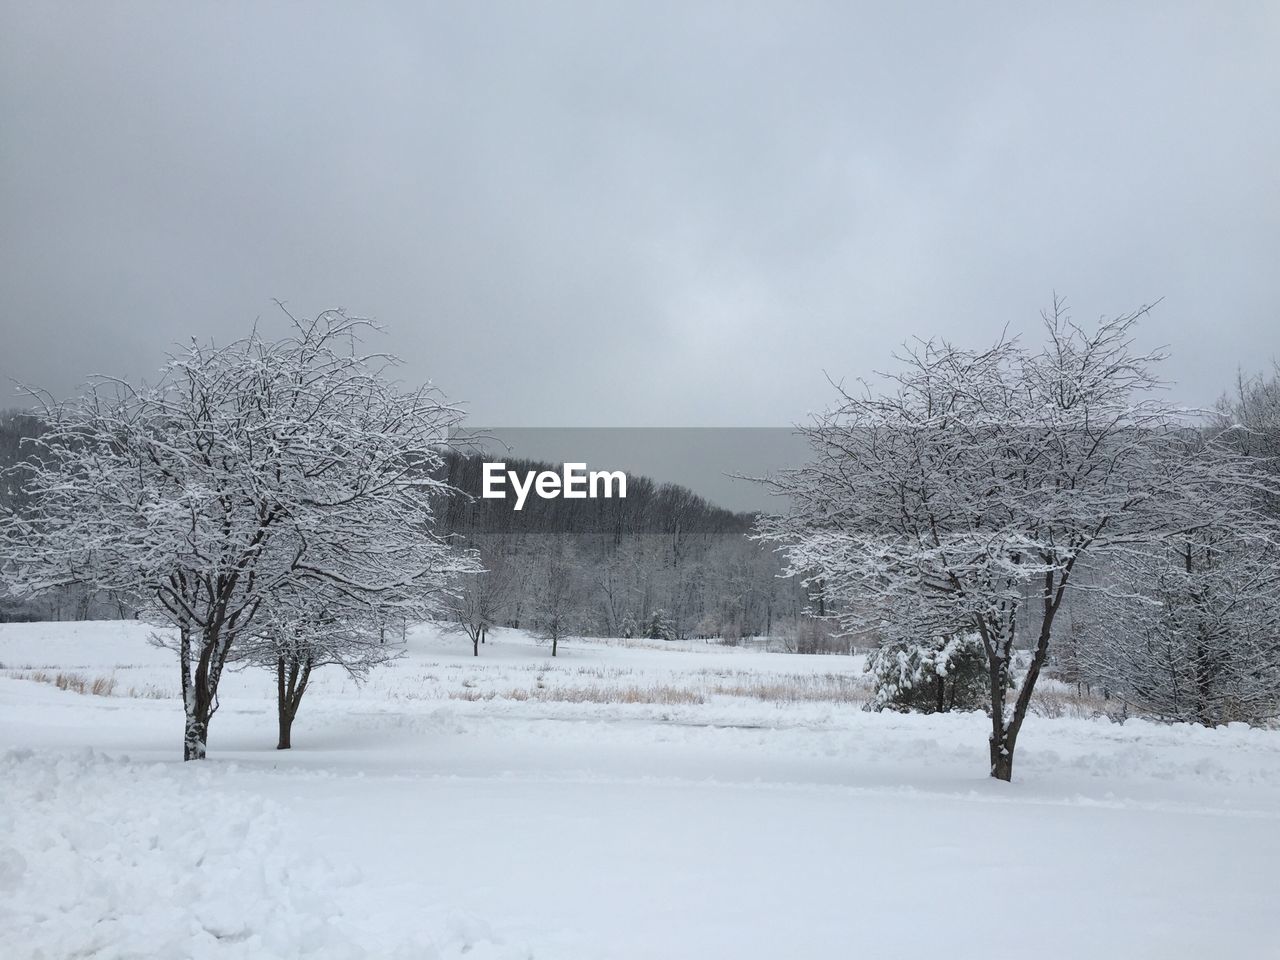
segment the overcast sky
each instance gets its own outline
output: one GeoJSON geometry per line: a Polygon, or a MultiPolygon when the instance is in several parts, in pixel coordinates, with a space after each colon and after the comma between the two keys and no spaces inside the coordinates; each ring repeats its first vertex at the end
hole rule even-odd
{"type": "Polygon", "coordinates": [[[1165,298],[1143,332],[1147,344],[1169,344],[1179,401],[1209,403],[1241,366],[1261,370],[1280,348],[1280,3],[986,4],[461,4],[0,3],[0,374],[68,392],[90,372],[148,376],[173,340],[241,336],[259,316],[271,330],[275,297],[304,314],[335,305],[382,321],[411,381],[431,378],[483,422],[516,425],[787,425],[831,399],[824,377],[869,375],[907,335],[940,335],[977,346],[1005,325],[1028,331],[1056,288],[1082,321],[1165,298]]]}

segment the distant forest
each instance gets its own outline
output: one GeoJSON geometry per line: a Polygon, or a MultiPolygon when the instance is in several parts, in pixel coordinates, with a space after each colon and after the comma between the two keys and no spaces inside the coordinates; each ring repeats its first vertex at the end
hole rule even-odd
{"type": "MultiPolygon", "coordinates": [[[[483,454],[449,452],[440,478],[459,492],[439,503],[437,529],[479,553],[487,573],[465,578],[451,613],[461,627],[518,626],[551,635],[638,636],[672,639],[700,638],[733,644],[752,637],[778,637],[782,644],[809,651],[840,647],[803,614],[810,601],[796,579],[782,577],[782,561],[775,549],[748,538],[756,515],[722,509],[684,487],[629,474],[626,498],[575,500],[530,498],[519,513],[509,500],[485,500],[481,496],[483,454]]],[[[26,604],[0,600],[0,620],[126,617],[133,614],[127,599],[70,589],[26,604]]],[[[23,510],[21,481],[8,470],[22,457],[21,440],[38,434],[39,420],[20,411],[0,414],[0,506],[23,510]]],[[[507,468],[518,472],[560,469],[558,464],[509,458],[507,468]]]]}

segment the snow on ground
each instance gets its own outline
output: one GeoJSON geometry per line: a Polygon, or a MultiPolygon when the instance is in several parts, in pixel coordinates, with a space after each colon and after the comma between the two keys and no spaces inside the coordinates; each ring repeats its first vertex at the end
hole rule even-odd
{"type": "Polygon", "coordinates": [[[176,666],[137,623],[0,625],[0,957],[644,958],[701,957],[1260,957],[1279,956],[1280,732],[1031,717],[1024,729],[1012,785],[985,777],[985,717],[975,714],[928,717],[865,713],[860,661],[845,657],[805,657],[697,644],[567,642],[553,662],[546,647],[515,631],[501,633],[473,659],[467,641],[428,627],[410,632],[405,656],[358,686],[338,672],[321,673],[303,703],[291,751],[275,752],[274,687],[265,672],[228,676],[204,764],[181,764],[176,666]]]}

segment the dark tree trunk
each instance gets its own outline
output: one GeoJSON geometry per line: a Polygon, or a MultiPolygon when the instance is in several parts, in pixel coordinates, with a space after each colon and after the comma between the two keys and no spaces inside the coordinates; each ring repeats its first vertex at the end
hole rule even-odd
{"type": "Polygon", "coordinates": [[[1014,741],[1016,741],[1016,731],[1010,740],[1010,726],[1005,723],[1006,706],[1005,698],[1008,687],[1008,675],[1007,660],[1002,658],[991,662],[989,668],[992,731],[989,738],[990,776],[1007,782],[1011,780],[1014,741]]]}
{"type": "Polygon", "coordinates": [[[277,750],[291,749],[291,732],[293,717],[281,711],[279,715],[278,730],[278,739],[277,750]]]}
{"type": "Polygon", "coordinates": [[[281,655],[277,660],[278,702],[278,740],[277,749],[291,749],[291,729],[308,682],[312,665],[310,659],[281,655]]]}
{"type": "Polygon", "coordinates": [[[479,633],[472,634],[473,646],[473,656],[478,657],[479,653],[478,649],[480,641],[480,637],[479,633]]]}
{"type": "Polygon", "coordinates": [[[1012,779],[1013,747],[1012,742],[1006,743],[1000,743],[993,737],[990,742],[990,751],[991,777],[1008,783],[1012,779]]]}
{"type": "Polygon", "coordinates": [[[992,732],[989,743],[992,778],[1011,781],[1014,752],[1021,726],[1026,717],[1037,680],[1046,661],[1054,620],[1064,597],[1074,561],[1070,559],[1058,579],[1052,570],[1045,573],[1042,593],[1043,611],[1039,634],[1028,668],[1007,721],[1005,717],[1005,695],[1012,668],[1012,632],[997,657],[991,659],[990,668],[992,707],[992,732]]]}
{"type": "Polygon", "coordinates": [[[554,637],[552,639],[552,649],[551,653],[552,657],[556,657],[557,655],[558,638],[554,637]]]}

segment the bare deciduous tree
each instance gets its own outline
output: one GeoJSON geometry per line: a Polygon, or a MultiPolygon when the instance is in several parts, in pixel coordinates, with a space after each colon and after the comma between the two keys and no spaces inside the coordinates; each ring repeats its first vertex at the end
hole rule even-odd
{"type": "Polygon", "coordinates": [[[991,713],[990,772],[997,779],[1010,780],[1016,743],[1065,598],[1081,559],[1122,554],[1199,524],[1196,507],[1217,486],[1244,481],[1248,468],[1216,446],[1191,440],[1178,412],[1154,397],[1158,356],[1133,350],[1131,332],[1145,309],[1084,330],[1071,322],[1059,301],[1045,320],[1046,343],[1035,351],[1005,338],[989,349],[973,351],[930,340],[908,351],[885,393],[840,391],[839,403],[805,431],[815,452],[811,463],[769,481],[793,504],[790,514],[764,518],[758,532],[785,545],[797,575],[824,578],[827,594],[843,601],[841,618],[849,631],[894,624],[906,611],[924,638],[977,632],[987,658],[991,713]],[[1016,664],[1024,631],[1029,640],[1023,671],[1016,664]]]}
{"type": "Polygon", "coordinates": [[[87,583],[125,597],[146,615],[175,626],[185,710],[184,759],[203,759],[223,669],[273,596],[306,593],[311,585],[376,606],[381,598],[438,591],[444,578],[473,565],[434,533],[433,504],[450,489],[431,473],[439,464],[439,449],[460,414],[430,389],[401,393],[384,376],[394,358],[359,353],[359,336],[371,324],[329,311],[312,320],[293,319],[290,335],[272,342],[257,334],[223,347],[195,343],[169,360],[155,385],[137,387],[106,377],[93,381],[84,399],[66,404],[36,393],[44,428],[24,466],[29,509],[3,519],[3,562],[19,592],[31,594],[69,583],[87,583]]]}
{"type": "Polygon", "coordinates": [[[446,576],[430,584],[417,583],[371,596],[336,588],[320,580],[276,589],[261,607],[233,653],[234,662],[267,669],[275,674],[277,687],[278,750],[292,747],[292,727],[314,672],[324,666],[337,666],[358,682],[363,681],[374,667],[399,657],[404,645],[386,642],[390,622],[418,621],[440,613],[452,597],[446,576]]]}
{"type": "MultiPolygon", "coordinates": [[[[1233,525],[1200,528],[1120,559],[1111,575],[1122,578],[1126,591],[1102,591],[1095,604],[1096,618],[1088,622],[1083,644],[1085,672],[1122,696],[1144,714],[1172,721],[1190,721],[1212,726],[1232,721],[1259,722],[1275,716],[1280,706],[1280,572],[1275,545],[1249,533],[1250,519],[1241,516],[1233,525]]],[[[1222,499],[1203,505],[1209,516],[1222,510],[1222,499]]]]}
{"type": "Polygon", "coordinates": [[[479,656],[480,646],[491,629],[500,625],[513,591],[513,573],[509,559],[503,556],[499,549],[481,550],[480,561],[484,567],[482,571],[468,575],[461,579],[447,606],[447,615],[453,627],[466,635],[473,645],[473,656],[479,656]]]}
{"type": "Polygon", "coordinates": [[[539,570],[535,573],[538,590],[535,600],[534,622],[538,634],[551,642],[551,656],[556,657],[558,653],[558,643],[574,629],[580,606],[581,574],[568,547],[556,538],[545,543],[545,553],[539,570]]]}

